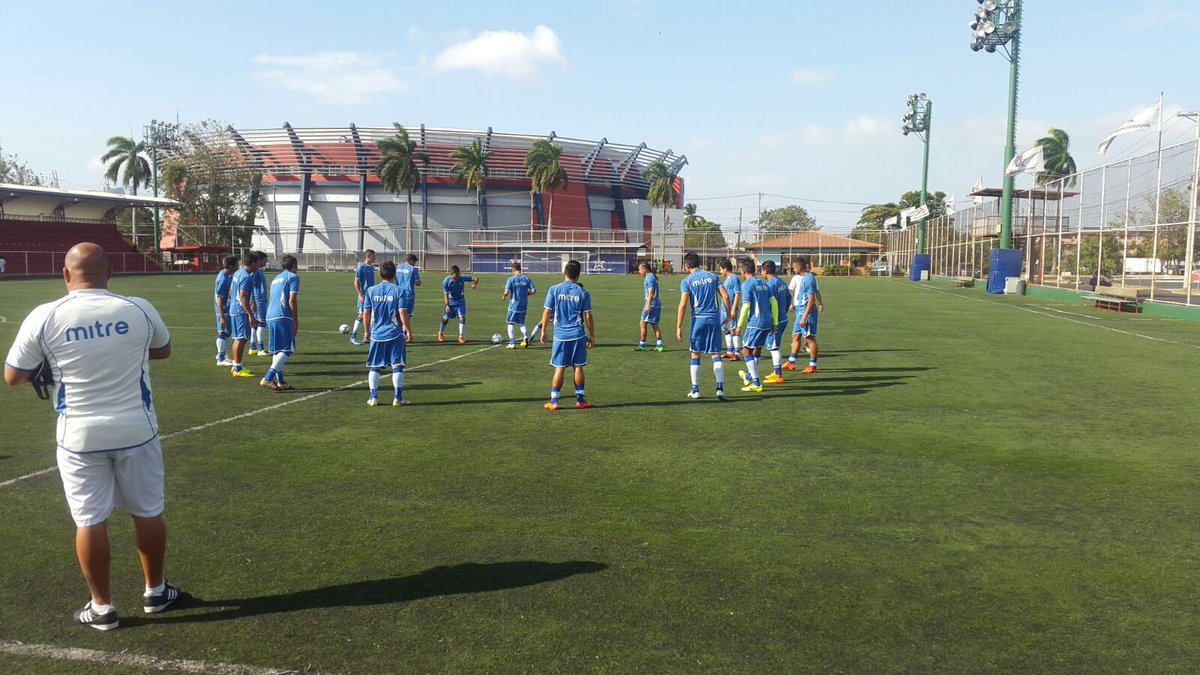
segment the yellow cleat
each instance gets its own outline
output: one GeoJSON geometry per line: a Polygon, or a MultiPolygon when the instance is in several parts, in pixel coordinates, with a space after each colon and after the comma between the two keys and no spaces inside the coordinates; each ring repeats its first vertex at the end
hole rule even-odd
{"type": "Polygon", "coordinates": [[[243,369],[239,371],[235,368],[231,368],[231,376],[237,378],[252,378],[256,376],[249,371],[243,368],[243,369]]]}
{"type": "Polygon", "coordinates": [[[781,376],[773,373],[762,379],[763,384],[783,384],[786,380],[781,376]]]}
{"type": "Polygon", "coordinates": [[[523,340],[519,343],[519,347],[523,349],[527,348],[529,345],[528,340],[523,340]]]}
{"type": "Polygon", "coordinates": [[[744,392],[759,393],[763,392],[763,388],[761,385],[757,386],[750,384],[751,385],[743,386],[740,390],[744,392]]]}
{"type": "Polygon", "coordinates": [[[249,349],[248,351],[248,355],[253,356],[257,355],[259,353],[258,350],[254,349],[249,349]]]}

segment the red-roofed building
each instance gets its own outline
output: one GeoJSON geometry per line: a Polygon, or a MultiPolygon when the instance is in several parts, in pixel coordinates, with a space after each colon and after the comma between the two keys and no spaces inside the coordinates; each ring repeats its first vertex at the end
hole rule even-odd
{"type": "Polygon", "coordinates": [[[778,265],[787,265],[800,256],[807,256],[817,268],[833,264],[852,265],[857,268],[869,265],[878,257],[882,248],[880,244],[819,231],[802,231],[788,234],[752,244],[746,247],[755,257],[760,264],[768,260],[773,260],[778,265]]]}

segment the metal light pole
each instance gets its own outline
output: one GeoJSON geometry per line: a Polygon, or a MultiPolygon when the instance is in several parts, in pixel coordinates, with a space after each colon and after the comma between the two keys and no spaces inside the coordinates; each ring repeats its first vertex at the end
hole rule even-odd
{"type": "MultiPolygon", "coordinates": [[[[919,206],[923,207],[927,206],[930,139],[932,116],[932,101],[923,93],[910,95],[907,100],[908,109],[903,119],[905,123],[902,128],[903,135],[915,134],[924,142],[923,166],[919,206]]],[[[927,218],[923,218],[918,222],[917,239],[917,253],[926,253],[926,226],[927,218]]]]}
{"type": "MultiPolygon", "coordinates": [[[[158,133],[161,123],[156,120],[152,120],[151,124],[144,126],[143,140],[150,153],[152,173],[152,184],[153,194],[156,200],[159,196],[157,152],[159,143],[158,133]]],[[[154,238],[152,244],[152,251],[159,252],[161,242],[161,217],[159,205],[154,206],[154,238]]]]}
{"type": "MultiPolygon", "coordinates": [[[[979,6],[970,25],[973,35],[971,49],[977,52],[981,50],[993,53],[1002,47],[1010,63],[1010,71],[1007,132],[1003,167],[1007,168],[1015,154],[1015,133],[1018,95],[1021,12],[1022,0],[977,0],[979,6]]],[[[1011,249],[1013,245],[1012,230],[1012,213],[1014,177],[1005,175],[1001,205],[1001,220],[1000,249],[1011,249]]]]}

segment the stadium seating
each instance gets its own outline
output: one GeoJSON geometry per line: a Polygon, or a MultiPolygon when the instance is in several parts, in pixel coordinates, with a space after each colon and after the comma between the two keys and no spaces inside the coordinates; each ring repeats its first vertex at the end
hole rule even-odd
{"type": "Polygon", "coordinates": [[[5,259],[4,276],[59,274],[64,254],[74,245],[83,241],[93,242],[103,247],[108,254],[114,273],[151,272],[162,271],[160,266],[139,252],[118,230],[114,223],[53,222],[33,220],[0,219],[0,257],[5,259]]]}

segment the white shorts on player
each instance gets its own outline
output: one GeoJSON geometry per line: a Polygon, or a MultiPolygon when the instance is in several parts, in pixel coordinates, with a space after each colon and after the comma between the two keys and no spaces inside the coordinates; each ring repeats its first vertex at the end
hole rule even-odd
{"type": "Polygon", "coordinates": [[[146,443],[132,448],[104,452],[84,453],[71,452],[60,447],[57,452],[57,462],[71,514],[77,527],[90,527],[107,521],[116,508],[140,518],[151,518],[161,515],[165,509],[164,492],[164,469],[160,442],[157,437],[146,443]]]}

